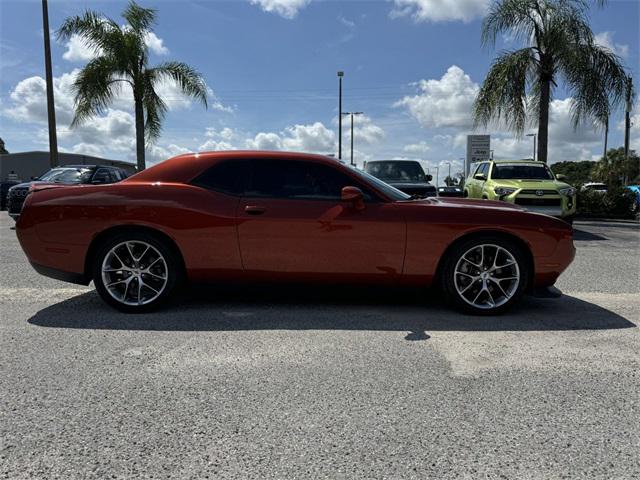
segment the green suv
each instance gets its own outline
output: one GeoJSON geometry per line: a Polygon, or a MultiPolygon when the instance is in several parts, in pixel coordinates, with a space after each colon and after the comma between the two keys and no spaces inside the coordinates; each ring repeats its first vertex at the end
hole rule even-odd
{"type": "Polygon", "coordinates": [[[576,211],[576,189],[562,180],[565,176],[554,174],[545,163],[534,161],[488,161],[473,164],[469,176],[465,181],[464,190],[464,197],[506,201],[520,205],[531,211],[547,214],[571,222],[576,211]]]}

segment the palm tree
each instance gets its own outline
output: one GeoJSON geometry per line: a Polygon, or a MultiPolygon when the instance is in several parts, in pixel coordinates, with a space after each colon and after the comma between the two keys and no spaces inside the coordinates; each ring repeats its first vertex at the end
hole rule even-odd
{"type": "Polygon", "coordinates": [[[538,129],[537,141],[538,159],[547,162],[549,109],[554,89],[562,79],[572,97],[572,112],[574,128],[588,119],[605,129],[611,112],[623,99],[627,78],[620,60],[611,50],[595,43],[587,16],[588,0],[502,0],[495,1],[483,23],[482,32],[482,44],[494,45],[498,33],[509,33],[525,44],[524,48],[501,53],[494,61],[484,81],[474,105],[474,116],[476,125],[486,125],[493,119],[503,119],[510,129],[521,135],[529,119],[537,119],[538,129]]]}
{"type": "Polygon", "coordinates": [[[136,153],[138,170],[145,169],[145,139],[150,142],[159,136],[163,119],[168,107],[156,90],[158,83],[168,80],[175,81],[184,94],[198,100],[207,108],[207,87],[201,75],[188,65],[180,62],[166,62],[154,67],[148,66],[149,56],[145,39],[156,19],[156,10],[144,8],[131,1],[122,14],[127,24],[122,27],[115,21],[88,9],[83,15],[67,18],[57,33],[58,39],[67,40],[73,35],[79,35],[96,55],[79,73],[73,85],[75,96],[75,113],[71,126],[78,126],[90,118],[104,112],[120,90],[123,84],[127,84],[132,88],[135,111],[136,153]]]}

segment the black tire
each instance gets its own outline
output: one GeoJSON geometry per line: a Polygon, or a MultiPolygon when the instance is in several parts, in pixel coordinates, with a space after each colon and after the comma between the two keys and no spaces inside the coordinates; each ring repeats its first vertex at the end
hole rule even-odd
{"type": "MultiPolygon", "coordinates": [[[[446,301],[458,310],[475,315],[497,315],[503,313],[519,300],[525,290],[529,273],[529,265],[526,257],[520,246],[509,240],[498,236],[486,235],[481,235],[462,242],[451,249],[444,258],[439,280],[446,301]],[[504,296],[505,302],[499,305],[494,299],[496,306],[492,307],[487,306],[483,308],[473,305],[463,298],[456,287],[455,278],[456,266],[464,254],[481,245],[488,245],[500,247],[508,252],[516,262],[519,275],[519,280],[512,283],[511,297],[504,296]]],[[[494,292],[498,292],[491,278],[486,281],[476,279],[494,292]]],[[[473,295],[475,291],[469,292],[473,295]]]]}
{"type": "MultiPolygon", "coordinates": [[[[96,289],[103,300],[109,305],[118,310],[128,313],[143,313],[153,311],[166,304],[182,279],[182,273],[181,263],[173,249],[167,242],[151,234],[143,232],[129,232],[114,235],[106,239],[99,247],[94,258],[93,273],[93,278],[96,289]],[[130,241],[132,246],[147,244],[152,247],[151,252],[154,256],[149,259],[141,258],[140,269],[146,266],[141,263],[146,260],[150,263],[155,259],[157,260],[156,251],[162,257],[166,270],[163,277],[157,276],[167,281],[161,289],[156,284],[152,285],[160,290],[157,295],[150,290],[151,284],[147,287],[143,279],[143,285],[149,296],[156,296],[152,299],[146,299],[140,294],[141,290],[137,290],[137,294],[141,296],[146,303],[140,304],[124,303],[113,296],[104,283],[102,268],[103,263],[111,250],[130,241]]],[[[136,277],[133,281],[134,288],[138,285],[136,277]]],[[[126,289],[124,293],[125,301],[128,293],[126,289]]],[[[131,272],[125,272],[129,275],[137,276],[131,272]]],[[[113,275],[122,275],[118,272],[113,275]]],[[[146,276],[153,275],[149,272],[146,276]]],[[[162,262],[158,262],[161,267],[162,262]]],[[[144,277],[144,273],[139,274],[144,277]]],[[[136,261],[136,270],[138,266],[136,261]]]]}
{"type": "Polygon", "coordinates": [[[565,217],[561,219],[563,220],[570,225],[573,225],[574,221],[574,216],[568,216],[570,217],[565,217]]]}

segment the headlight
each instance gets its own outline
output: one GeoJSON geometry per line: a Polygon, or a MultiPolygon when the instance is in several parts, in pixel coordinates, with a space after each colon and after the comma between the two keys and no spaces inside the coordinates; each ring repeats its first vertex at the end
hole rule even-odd
{"type": "Polygon", "coordinates": [[[499,196],[501,197],[509,195],[513,193],[517,190],[516,188],[496,187],[495,189],[494,187],[494,192],[499,196]]]}
{"type": "Polygon", "coordinates": [[[573,187],[569,187],[561,189],[560,188],[559,193],[562,195],[571,197],[575,195],[577,190],[573,187]]]}

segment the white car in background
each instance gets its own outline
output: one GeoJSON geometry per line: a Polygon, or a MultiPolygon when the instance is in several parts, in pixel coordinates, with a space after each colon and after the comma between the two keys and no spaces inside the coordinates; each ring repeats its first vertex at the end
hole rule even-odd
{"type": "Polygon", "coordinates": [[[607,185],[603,183],[595,182],[588,182],[590,183],[586,183],[581,187],[581,191],[593,191],[604,194],[607,193],[608,189],[607,185]]]}

